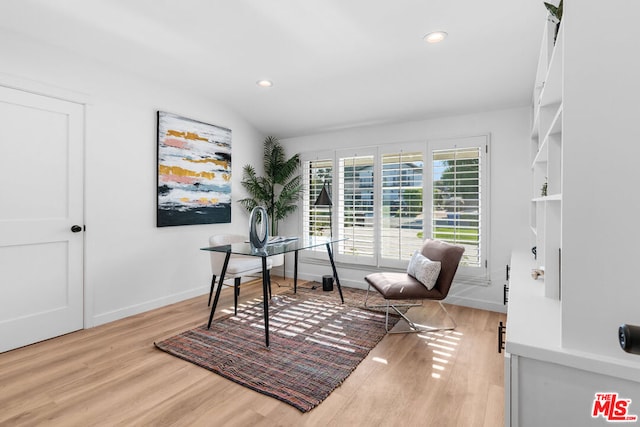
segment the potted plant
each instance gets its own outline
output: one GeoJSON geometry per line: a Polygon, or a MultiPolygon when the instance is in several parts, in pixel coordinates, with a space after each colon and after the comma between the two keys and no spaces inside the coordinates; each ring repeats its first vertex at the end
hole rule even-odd
{"type": "Polygon", "coordinates": [[[557,36],[562,18],[563,12],[563,0],[560,0],[558,7],[546,2],[543,3],[549,12],[553,20],[556,24],[555,34],[554,39],[554,45],[557,36]]]}
{"type": "Polygon", "coordinates": [[[243,177],[241,183],[248,193],[250,197],[245,198],[238,201],[249,213],[257,206],[262,206],[266,209],[270,222],[270,235],[274,236],[278,235],[278,223],[297,209],[297,201],[302,190],[301,176],[297,173],[300,163],[298,153],[287,160],[284,148],[276,137],[269,136],[264,139],[264,177],[257,176],[255,169],[252,165],[245,165],[243,169],[243,177]]]}

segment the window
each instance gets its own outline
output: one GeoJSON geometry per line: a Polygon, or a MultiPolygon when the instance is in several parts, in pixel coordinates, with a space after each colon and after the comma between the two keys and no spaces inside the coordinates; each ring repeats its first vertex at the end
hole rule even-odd
{"type": "Polygon", "coordinates": [[[423,160],[424,156],[422,151],[406,152],[382,154],[381,158],[382,166],[381,207],[380,247],[381,265],[403,267],[414,251],[422,246],[423,238],[423,160]]]}
{"type": "Polygon", "coordinates": [[[465,250],[461,263],[462,267],[477,268],[484,267],[485,254],[484,247],[485,240],[483,236],[484,229],[485,205],[482,201],[485,197],[484,184],[485,166],[483,162],[483,156],[486,150],[483,138],[476,140],[467,138],[461,141],[447,141],[431,143],[432,197],[430,214],[431,220],[431,234],[433,238],[464,246],[465,250]]]}
{"type": "MultiPolygon", "coordinates": [[[[333,174],[333,158],[319,160],[303,161],[303,180],[304,184],[303,189],[303,235],[308,236],[332,236],[332,219],[331,215],[333,206],[317,206],[315,203],[324,186],[328,192],[333,204],[332,190],[333,174]]],[[[316,251],[320,251],[325,255],[327,250],[323,247],[316,247],[310,250],[316,251]]]]}
{"type": "Polygon", "coordinates": [[[334,246],[334,256],[339,262],[388,268],[405,268],[413,252],[421,247],[425,238],[429,237],[464,246],[465,251],[458,275],[486,279],[487,246],[485,237],[488,221],[487,185],[488,171],[486,158],[487,136],[481,136],[407,144],[392,144],[355,150],[303,154],[304,174],[303,222],[302,229],[305,236],[334,236],[348,239],[334,246]],[[332,207],[313,206],[324,184],[332,197],[332,207]]]}
{"type": "Polygon", "coordinates": [[[348,239],[338,244],[337,259],[347,262],[362,264],[373,264],[375,254],[374,199],[374,154],[366,154],[345,155],[338,153],[338,188],[337,207],[338,236],[348,239]]]}

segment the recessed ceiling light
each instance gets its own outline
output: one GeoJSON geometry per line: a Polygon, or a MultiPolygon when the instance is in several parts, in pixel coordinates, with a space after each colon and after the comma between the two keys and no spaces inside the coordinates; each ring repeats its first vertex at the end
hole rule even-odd
{"type": "Polygon", "coordinates": [[[428,33],[428,34],[424,36],[424,40],[429,43],[438,43],[442,41],[447,37],[447,33],[443,31],[436,31],[434,32],[428,33]]]}
{"type": "Polygon", "coordinates": [[[258,80],[256,83],[258,86],[266,88],[273,86],[273,82],[269,80],[258,80]]]}

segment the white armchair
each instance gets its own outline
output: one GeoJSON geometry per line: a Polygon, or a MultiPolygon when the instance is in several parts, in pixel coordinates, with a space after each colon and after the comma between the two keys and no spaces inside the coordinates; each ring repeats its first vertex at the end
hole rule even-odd
{"type": "MultiPolygon", "coordinates": [[[[260,257],[256,257],[232,254],[231,253],[224,279],[234,279],[234,311],[237,315],[237,302],[239,294],[239,289],[241,282],[241,278],[252,275],[262,273],[262,261],[260,257]]],[[[226,256],[226,253],[216,252],[210,252],[210,259],[212,275],[211,285],[208,303],[210,305],[217,278],[221,274],[226,256]]],[[[209,247],[245,242],[247,239],[245,236],[232,234],[220,234],[210,236],[209,241],[209,247]]],[[[267,259],[267,269],[271,269],[273,264],[271,259],[267,259]]],[[[218,286],[225,285],[224,283],[218,283],[218,286]]]]}

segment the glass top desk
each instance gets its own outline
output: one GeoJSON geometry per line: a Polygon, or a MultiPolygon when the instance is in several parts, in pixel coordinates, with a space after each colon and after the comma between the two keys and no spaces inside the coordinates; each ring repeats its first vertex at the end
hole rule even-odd
{"type": "Polygon", "coordinates": [[[208,322],[207,328],[210,328],[219,298],[226,271],[231,254],[245,255],[258,257],[262,257],[262,275],[265,337],[265,341],[267,348],[269,345],[269,318],[268,314],[269,290],[269,271],[267,268],[267,257],[294,252],[295,259],[294,268],[294,293],[297,292],[297,283],[298,255],[299,251],[325,245],[333,272],[333,276],[339,292],[342,304],[344,300],[338,275],[333,257],[332,244],[347,239],[343,238],[330,239],[328,238],[317,237],[312,239],[294,238],[284,238],[280,241],[276,241],[268,244],[263,248],[259,249],[255,248],[249,243],[236,243],[212,247],[201,248],[200,250],[226,253],[226,255],[208,322]]]}

